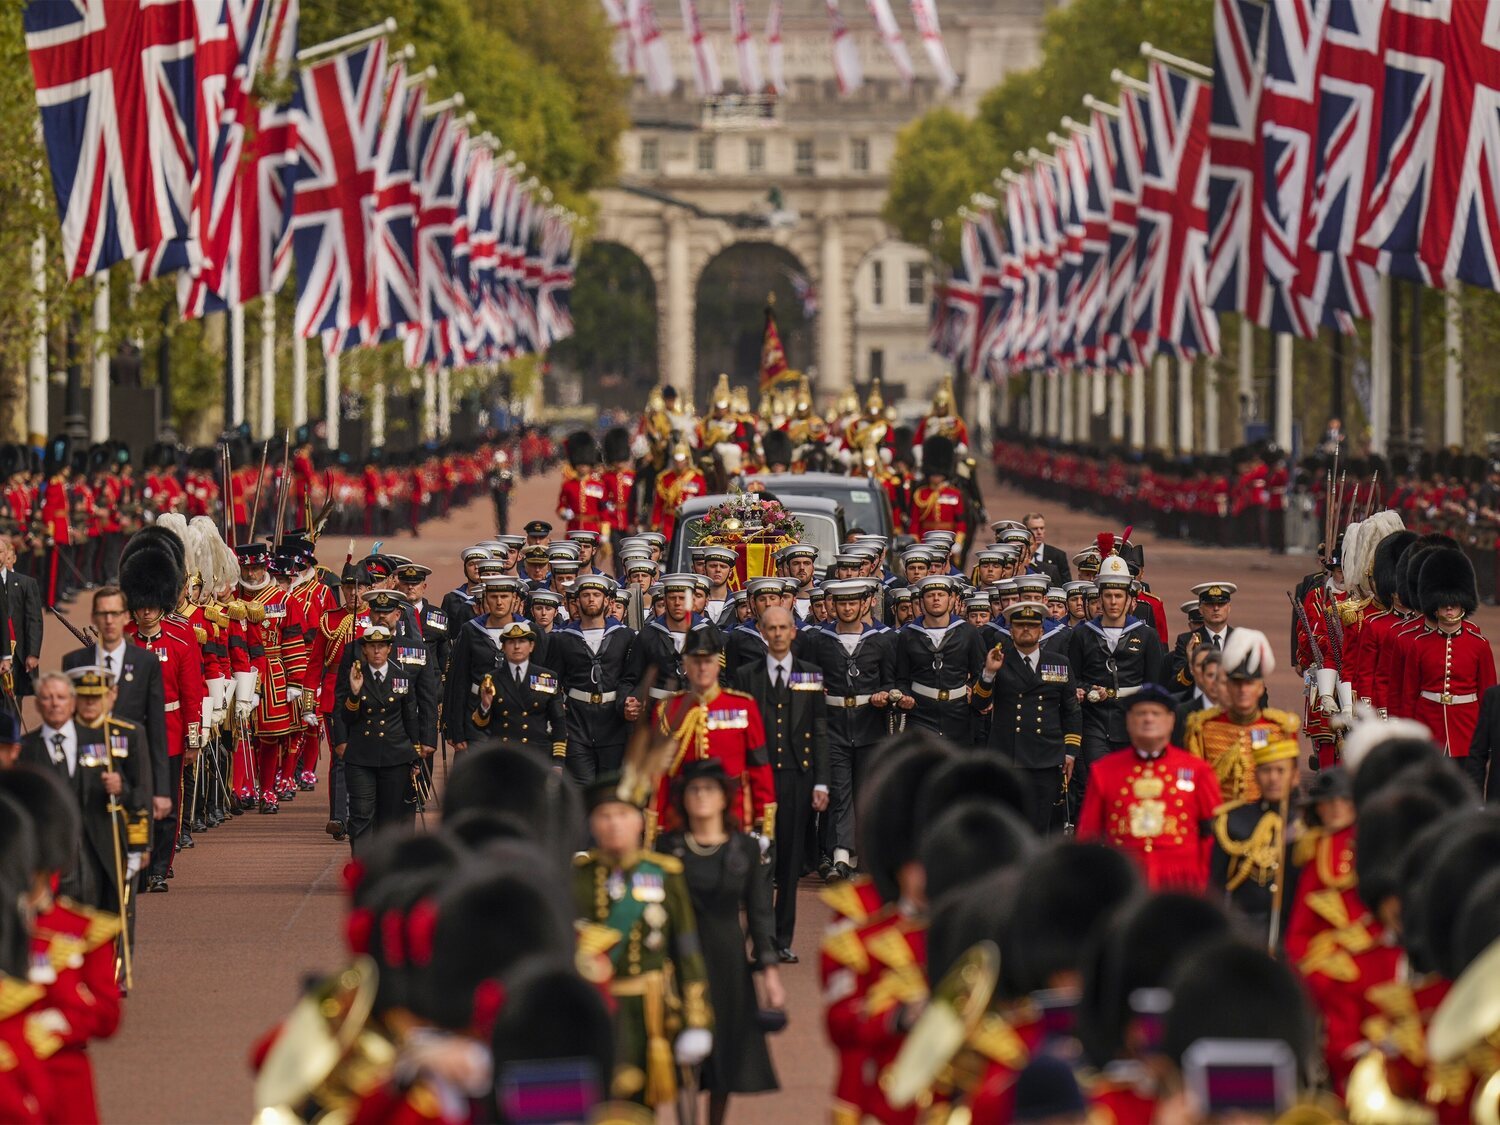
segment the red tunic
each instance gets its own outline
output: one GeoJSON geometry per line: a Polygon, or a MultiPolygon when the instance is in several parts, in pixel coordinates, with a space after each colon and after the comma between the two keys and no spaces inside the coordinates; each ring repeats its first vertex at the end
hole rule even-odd
{"type": "MultiPolygon", "coordinates": [[[[830,1015],[829,1032],[833,1036],[832,1007],[850,1000],[866,981],[864,967],[868,962],[858,938],[858,931],[886,908],[870,876],[858,875],[852,879],[833,884],[821,891],[819,897],[835,911],[826,931],[820,948],[820,986],[830,1015]]],[[[837,1125],[858,1123],[862,1103],[865,1063],[868,1053],[864,1045],[851,1036],[833,1042],[838,1059],[831,1119],[837,1125]]]]}
{"type": "Polygon", "coordinates": [[[63,1120],[52,1114],[53,1098],[51,1076],[29,1042],[28,1021],[40,1006],[44,993],[42,986],[0,973],[0,1121],[22,1125],[26,1123],[63,1120]]]}
{"type": "Polygon", "coordinates": [[[746,830],[763,823],[766,836],[773,838],[776,801],[774,781],[767,754],[764,727],[757,703],[751,696],[733,689],[716,689],[702,704],[692,692],[682,692],[656,704],[655,719],[659,729],[677,742],[678,749],[670,767],[661,782],[655,808],[658,822],[663,828],[676,827],[670,800],[671,781],[680,773],[684,760],[718,758],[739,793],[731,809],[746,830]]]}
{"type": "Polygon", "coordinates": [[[707,483],[701,472],[693,468],[683,470],[669,469],[659,474],[657,479],[651,516],[651,524],[661,531],[670,544],[675,528],[675,524],[683,503],[687,499],[707,493],[707,483]]]}
{"type": "Polygon", "coordinates": [[[1403,652],[1402,675],[1396,687],[1401,694],[1401,711],[1427,726],[1436,742],[1452,757],[1467,757],[1478,719],[1480,699],[1486,689],[1496,684],[1495,657],[1488,641],[1473,623],[1465,620],[1457,634],[1444,634],[1430,621],[1412,632],[1403,652]]]}
{"type": "Polygon", "coordinates": [[[1140,866],[1152,890],[1178,889],[1201,892],[1207,887],[1212,837],[1206,830],[1223,798],[1213,770],[1206,762],[1179,748],[1168,746],[1153,760],[1130,748],[1110,753],[1093,765],[1076,832],[1078,840],[1101,840],[1129,854],[1140,866]]]}
{"type": "Polygon", "coordinates": [[[207,693],[201,653],[191,627],[164,618],[154,636],[144,637],[133,622],[126,627],[126,635],[136,644],[154,653],[160,662],[165,706],[165,727],[169,757],[180,756],[185,751],[190,730],[196,732],[201,726],[202,701],[207,693]]]}
{"type": "Polygon", "coordinates": [[[966,505],[962,493],[950,484],[925,483],[912,490],[909,533],[920,539],[927,532],[936,530],[955,532],[959,545],[963,542],[969,530],[966,515],[966,505]]]}
{"type": "Polygon", "coordinates": [[[566,474],[561,486],[557,504],[557,515],[566,521],[566,531],[602,531],[605,522],[607,493],[604,478],[597,472],[588,472],[578,475],[566,474]]]}

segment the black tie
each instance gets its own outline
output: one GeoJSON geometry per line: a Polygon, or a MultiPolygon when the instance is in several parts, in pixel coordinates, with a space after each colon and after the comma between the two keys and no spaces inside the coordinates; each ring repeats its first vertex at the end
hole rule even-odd
{"type": "Polygon", "coordinates": [[[106,671],[112,671],[112,655],[106,654],[104,658],[104,664],[106,671]]]}
{"type": "Polygon", "coordinates": [[[1221,639],[1219,635],[1212,635],[1212,640],[1213,646],[1216,651],[1222,651],[1221,639]]]}
{"type": "Polygon", "coordinates": [[[60,732],[54,734],[52,739],[53,751],[53,759],[55,763],[61,764],[65,762],[65,755],[64,750],[65,736],[60,732]]]}
{"type": "Polygon", "coordinates": [[[779,693],[785,689],[785,684],[784,671],[782,666],[778,664],[776,671],[776,678],[775,687],[779,693]]]}
{"type": "Polygon", "coordinates": [[[517,686],[521,685],[522,677],[522,671],[521,666],[517,665],[513,666],[514,676],[514,681],[517,686]]]}

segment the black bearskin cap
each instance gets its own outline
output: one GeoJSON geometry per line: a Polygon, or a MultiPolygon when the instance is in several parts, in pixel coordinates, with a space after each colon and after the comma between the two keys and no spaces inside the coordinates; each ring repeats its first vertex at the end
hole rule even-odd
{"type": "Polygon", "coordinates": [[[1067,841],[1054,844],[1028,863],[1023,873],[1001,951],[1002,989],[1013,998],[1052,987],[1054,974],[1070,970],[1082,970],[1099,928],[1115,910],[1141,891],[1138,869],[1123,853],[1102,845],[1067,841]]]}
{"type": "Polygon", "coordinates": [[[82,828],[76,799],[55,774],[26,764],[18,764],[15,768],[0,771],[0,791],[15,799],[30,813],[34,823],[39,869],[51,873],[66,873],[72,870],[78,854],[82,828]]]}
{"type": "Polygon", "coordinates": [[[606,463],[614,464],[632,461],[631,444],[631,438],[628,430],[617,426],[606,431],[603,437],[603,459],[606,463]]]}
{"type": "Polygon", "coordinates": [[[1454,940],[1467,893],[1486,872],[1500,869],[1500,819],[1492,811],[1475,809],[1456,820],[1446,817],[1423,833],[1412,849],[1402,893],[1403,943],[1411,950],[1414,944],[1421,948],[1426,967],[1451,980],[1461,972],[1454,940]]]}
{"type": "Polygon", "coordinates": [[[955,444],[951,439],[940,435],[926,437],[922,445],[922,472],[928,476],[938,474],[951,478],[954,474],[955,456],[955,444]]]}
{"type": "Polygon", "coordinates": [[[471,808],[513,815],[527,825],[531,839],[548,849],[555,847],[569,849],[578,842],[576,838],[583,817],[577,790],[566,778],[556,773],[532,751],[521,747],[501,746],[460,755],[445,788],[444,816],[451,818],[471,808]]]}
{"type": "Polygon", "coordinates": [[[1445,548],[1434,548],[1423,560],[1417,586],[1419,601],[1417,608],[1427,617],[1435,618],[1438,608],[1445,605],[1458,605],[1469,615],[1478,609],[1478,595],[1474,568],[1462,551],[1445,548]]]}
{"type": "Polygon", "coordinates": [[[937,768],[924,783],[917,802],[916,815],[918,824],[928,824],[958,800],[983,800],[988,803],[1001,805],[1022,816],[1028,815],[1026,790],[1015,767],[988,752],[960,752],[956,757],[937,768]]]}
{"type": "Polygon", "coordinates": [[[1388,898],[1399,894],[1401,870],[1408,848],[1423,829],[1441,819],[1453,806],[1423,788],[1409,789],[1404,784],[1384,789],[1369,800],[1358,814],[1359,842],[1355,858],[1359,898],[1370,910],[1378,914],[1381,904],[1388,898]]]}
{"type": "Polygon", "coordinates": [[[915,859],[920,825],[916,815],[918,798],[924,781],[936,769],[954,756],[954,750],[945,743],[914,746],[893,756],[886,754],[879,759],[865,785],[858,816],[861,867],[871,875],[883,900],[894,901],[898,896],[897,872],[903,865],[915,859]]]}
{"type": "Polygon", "coordinates": [[[977,799],[947,805],[934,822],[919,819],[918,823],[927,825],[919,838],[918,857],[925,870],[927,898],[933,901],[989,872],[1023,862],[1038,850],[1039,844],[1028,823],[1017,814],[1004,806],[977,799]]]}
{"type": "Polygon", "coordinates": [[[1403,555],[1418,539],[1417,533],[1409,530],[1402,530],[1384,538],[1376,547],[1372,562],[1373,581],[1376,595],[1380,602],[1388,607],[1393,604],[1393,598],[1399,594],[1399,563],[1403,555]]]}
{"type": "Polygon", "coordinates": [[[793,459],[793,449],[790,435],[782,430],[770,430],[762,437],[762,447],[767,468],[778,465],[790,466],[793,459]]]}
{"type": "Polygon", "coordinates": [[[185,577],[179,558],[166,549],[143,543],[121,560],[119,582],[129,610],[156,609],[164,613],[175,610],[181,598],[185,577]]]}

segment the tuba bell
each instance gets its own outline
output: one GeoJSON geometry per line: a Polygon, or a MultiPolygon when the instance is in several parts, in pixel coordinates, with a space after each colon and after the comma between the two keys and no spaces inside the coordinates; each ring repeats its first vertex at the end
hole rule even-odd
{"type": "Polygon", "coordinates": [[[398,1047],[371,1019],[377,988],[377,968],[369,957],[359,957],[344,969],[326,978],[301,998],[286,1019],[257,1076],[254,1089],[255,1125],[290,1125],[303,1122],[333,1122],[347,1120],[356,1100],[378,1087],[391,1074],[398,1047]]]}
{"type": "Polygon", "coordinates": [[[999,977],[999,950],[992,941],[980,941],[964,953],[941,980],[892,1063],[881,1073],[880,1084],[891,1107],[899,1109],[912,1104],[924,1096],[963,1048],[987,1010],[999,977]]]}
{"type": "Polygon", "coordinates": [[[1348,1081],[1345,1100],[1351,1125],[1435,1125],[1437,1118],[1435,1111],[1427,1105],[1400,1097],[1390,1086],[1385,1057],[1379,1050],[1372,1050],[1361,1058],[1352,1070],[1348,1081]]]}

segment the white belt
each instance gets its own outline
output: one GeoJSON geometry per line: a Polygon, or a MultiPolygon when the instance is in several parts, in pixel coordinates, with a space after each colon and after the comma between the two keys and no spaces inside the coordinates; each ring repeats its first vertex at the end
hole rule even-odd
{"type": "Polygon", "coordinates": [[[651,698],[660,700],[672,698],[678,693],[672,690],[653,687],[649,689],[649,694],[651,698]]]}
{"type": "Polygon", "coordinates": [[[1479,696],[1473,693],[1460,695],[1456,695],[1449,693],[1440,693],[1423,690],[1420,694],[1423,699],[1445,705],[1458,705],[1478,702],[1479,696]]]}
{"type": "Polygon", "coordinates": [[[950,689],[939,689],[918,683],[913,683],[910,688],[914,694],[940,702],[948,702],[956,697],[960,699],[966,699],[967,691],[965,687],[950,689]]]}
{"type": "Polygon", "coordinates": [[[850,709],[868,704],[872,700],[872,695],[837,696],[830,693],[825,693],[826,705],[841,708],[850,709]]]}
{"type": "Polygon", "coordinates": [[[174,701],[165,705],[164,710],[167,713],[175,712],[181,708],[181,701],[174,701]]]}
{"type": "Polygon", "coordinates": [[[602,693],[592,693],[578,689],[568,689],[566,693],[568,697],[580,702],[594,704],[602,704],[611,703],[616,700],[618,693],[614,691],[602,693]]]}
{"type": "Polygon", "coordinates": [[[1113,698],[1127,698],[1135,694],[1141,690],[1141,685],[1136,685],[1117,689],[1116,690],[1113,698]]]}

